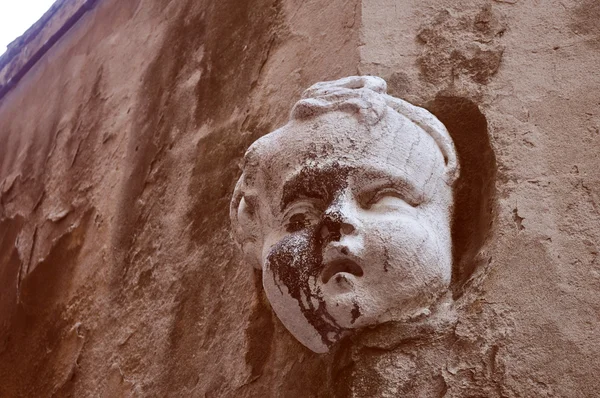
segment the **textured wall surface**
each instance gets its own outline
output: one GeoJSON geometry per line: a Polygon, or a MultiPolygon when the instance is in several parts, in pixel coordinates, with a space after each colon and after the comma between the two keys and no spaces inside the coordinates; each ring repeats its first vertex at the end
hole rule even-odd
{"type": "Polygon", "coordinates": [[[600,4],[595,0],[462,0],[451,2],[439,0],[302,0],[220,1],[98,0],[39,60],[0,101],[0,396],[189,396],[210,397],[299,396],[593,397],[600,387],[600,269],[597,243],[600,239],[600,74],[600,4]],[[455,217],[456,317],[441,321],[437,330],[423,330],[421,341],[407,341],[393,325],[364,332],[327,355],[314,354],[294,340],[274,316],[261,291],[260,275],[244,264],[229,232],[228,207],[243,153],[252,141],[283,124],[302,90],[315,82],[355,74],[376,74],[388,80],[390,93],[431,109],[452,129],[467,176],[460,191],[465,198],[455,217]]]}

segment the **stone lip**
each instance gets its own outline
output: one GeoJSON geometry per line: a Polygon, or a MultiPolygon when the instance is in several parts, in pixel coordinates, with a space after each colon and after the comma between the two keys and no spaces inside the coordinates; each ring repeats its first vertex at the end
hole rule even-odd
{"type": "Polygon", "coordinates": [[[44,55],[85,13],[94,7],[98,0],[57,0],[44,15],[23,34],[8,45],[8,49],[0,58],[0,101],[44,55]]]}
{"type": "Polygon", "coordinates": [[[321,278],[324,284],[328,283],[330,279],[340,273],[349,274],[353,275],[357,277],[361,277],[364,273],[362,267],[354,261],[348,258],[339,258],[341,259],[334,260],[326,264],[321,274],[321,278]]]}

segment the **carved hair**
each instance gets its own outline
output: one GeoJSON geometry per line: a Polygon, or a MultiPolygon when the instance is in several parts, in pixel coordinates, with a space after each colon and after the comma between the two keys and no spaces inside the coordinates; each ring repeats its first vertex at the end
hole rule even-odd
{"type": "Polygon", "coordinates": [[[452,184],[456,179],[458,172],[457,157],[452,140],[445,126],[433,115],[425,109],[415,106],[403,100],[387,95],[387,84],[383,79],[373,76],[352,76],[329,82],[318,82],[303,92],[302,99],[295,104],[291,112],[291,118],[300,120],[317,116],[331,111],[341,111],[355,114],[358,119],[370,125],[376,124],[383,119],[389,108],[404,116],[421,128],[434,139],[443,154],[447,169],[448,182],[452,184]]]}
{"type": "MultiPolygon", "coordinates": [[[[453,142],[446,128],[436,117],[426,110],[387,94],[387,84],[383,79],[373,76],[352,76],[333,81],[319,82],[305,90],[301,99],[293,106],[289,120],[302,120],[315,117],[329,112],[340,111],[352,114],[360,121],[372,126],[382,121],[390,108],[409,119],[433,138],[443,155],[446,167],[445,180],[450,186],[456,181],[459,171],[457,156],[453,142]]],[[[232,227],[236,239],[241,246],[248,260],[253,262],[255,267],[260,268],[259,259],[262,246],[257,235],[261,228],[257,219],[257,195],[250,192],[258,165],[254,144],[246,153],[244,160],[243,173],[237,183],[231,203],[230,212],[232,227]]]]}

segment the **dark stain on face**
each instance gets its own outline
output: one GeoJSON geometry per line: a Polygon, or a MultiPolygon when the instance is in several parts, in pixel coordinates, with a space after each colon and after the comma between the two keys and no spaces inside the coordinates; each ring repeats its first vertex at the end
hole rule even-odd
{"type": "MultiPolygon", "coordinates": [[[[275,284],[279,287],[281,283],[286,286],[290,295],[297,301],[303,315],[319,334],[323,343],[329,347],[341,338],[347,329],[339,325],[329,313],[321,291],[317,284],[323,270],[323,250],[329,242],[340,238],[341,215],[336,209],[336,199],[347,186],[347,180],[352,168],[335,163],[322,167],[305,167],[293,178],[284,184],[281,206],[282,212],[295,201],[304,198],[312,198],[323,204],[325,210],[317,223],[311,225],[302,220],[291,218],[287,230],[289,234],[272,247],[266,259],[266,267],[272,270],[275,284]],[[328,232],[323,235],[323,230],[328,232]]],[[[353,321],[361,314],[356,306],[352,313],[353,321]]]]}
{"type": "Polygon", "coordinates": [[[384,272],[388,272],[390,265],[390,259],[389,252],[387,246],[388,245],[383,245],[384,251],[384,272]]]}
{"type": "Polygon", "coordinates": [[[352,318],[351,323],[354,324],[354,323],[361,315],[360,308],[356,302],[354,302],[354,305],[352,310],[351,313],[352,318]]]}
{"type": "Polygon", "coordinates": [[[302,313],[307,320],[319,334],[323,343],[329,347],[342,337],[345,329],[338,324],[328,311],[320,289],[314,284],[318,279],[323,268],[322,261],[322,250],[318,235],[315,231],[318,227],[313,226],[300,233],[295,233],[287,236],[275,245],[271,250],[266,261],[266,266],[272,270],[274,281],[277,286],[281,283],[287,287],[290,295],[297,301],[302,313]],[[313,284],[312,290],[310,284],[312,278],[313,284]]]}
{"type": "Polygon", "coordinates": [[[301,198],[307,198],[316,199],[326,204],[330,204],[338,193],[347,187],[347,179],[352,169],[351,167],[340,165],[337,161],[329,165],[321,167],[311,167],[307,166],[303,167],[297,175],[284,183],[282,199],[280,206],[282,212],[292,203],[301,198]]]}

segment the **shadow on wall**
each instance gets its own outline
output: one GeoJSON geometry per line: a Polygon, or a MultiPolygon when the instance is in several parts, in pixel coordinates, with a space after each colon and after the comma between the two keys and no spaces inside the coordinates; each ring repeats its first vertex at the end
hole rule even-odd
{"type": "Polygon", "coordinates": [[[486,119],[475,103],[466,98],[449,96],[438,96],[425,106],[446,126],[455,144],[461,168],[461,174],[455,185],[455,205],[452,223],[453,265],[452,289],[455,299],[463,294],[465,285],[478,267],[487,260],[479,254],[490,233],[494,218],[496,167],[496,159],[490,143],[486,119]]]}

